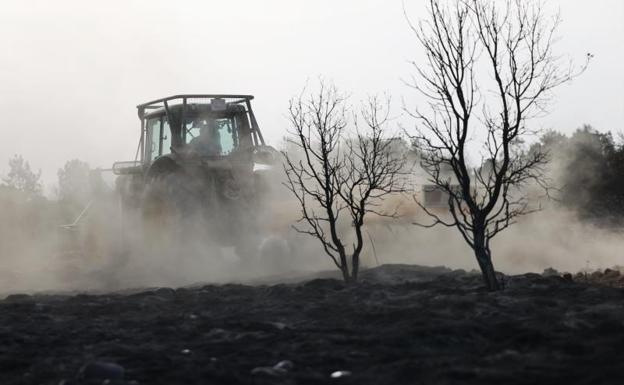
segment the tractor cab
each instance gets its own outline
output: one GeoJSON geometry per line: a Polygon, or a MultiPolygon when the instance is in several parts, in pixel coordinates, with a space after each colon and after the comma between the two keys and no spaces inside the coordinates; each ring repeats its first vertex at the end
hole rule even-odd
{"type": "Polygon", "coordinates": [[[112,167],[116,174],[129,174],[146,172],[154,162],[163,157],[186,158],[193,156],[202,158],[219,159],[229,158],[233,155],[243,153],[254,153],[256,158],[262,163],[262,157],[267,158],[267,147],[259,128],[251,106],[252,95],[206,95],[178,95],[156,100],[137,106],[139,118],[141,122],[141,134],[136,159],[132,162],[118,162],[112,167]]]}
{"type": "Polygon", "coordinates": [[[256,146],[264,145],[264,141],[257,126],[250,103],[252,96],[203,95],[202,97],[192,96],[186,96],[174,97],[148,103],[138,106],[144,138],[143,155],[143,160],[148,163],[173,152],[194,152],[201,156],[210,157],[217,157],[226,156],[240,149],[250,149],[256,146]]]}

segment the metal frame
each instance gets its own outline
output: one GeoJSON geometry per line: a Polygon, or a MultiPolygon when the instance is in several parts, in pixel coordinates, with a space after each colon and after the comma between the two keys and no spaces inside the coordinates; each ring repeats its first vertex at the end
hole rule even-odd
{"type": "MultiPolygon", "coordinates": [[[[182,113],[181,120],[184,121],[189,99],[231,99],[225,102],[229,105],[236,104],[243,104],[246,109],[245,113],[249,114],[249,124],[253,142],[255,146],[264,146],[265,142],[259,127],[258,122],[251,106],[251,102],[254,98],[253,95],[223,94],[180,94],[154,100],[140,104],[137,107],[139,118],[141,121],[141,135],[136,160],[145,161],[145,153],[147,146],[146,140],[147,127],[145,124],[145,116],[148,110],[164,109],[168,121],[171,122],[170,115],[170,102],[175,101],[181,101],[182,107],[182,113]]],[[[161,121],[161,137],[162,135],[162,119],[161,121]]]]}
{"type": "MultiPolygon", "coordinates": [[[[265,141],[260,130],[251,105],[251,101],[255,97],[252,95],[226,94],[180,94],[154,100],[141,104],[137,105],[138,115],[141,122],[141,134],[138,152],[141,162],[145,162],[146,138],[146,134],[147,128],[145,124],[145,120],[146,110],[164,109],[168,121],[171,122],[170,115],[170,107],[169,102],[179,100],[182,102],[182,111],[181,120],[184,121],[189,99],[229,99],[233,101],[225,102],[229,105],[234,104],[244,104],[246,108],[246,112],[249,116],[249,123],[253,142],[256,146],[260,145],[265,146],[265,141]]],[[[162,139],[162,119],[161,121],[161,141],[162,139]]]]}
{"type": "Polygon", "coordinates": [[[137,106],[139,118],[143,119],[146,109],[152,109],[163,108],[168,109],[168,102],[177,99],[182,99],[183,105],[186,105],[188,99],[213,99],[217,98],[228,99],[236,99],[228,104],[237,104],[246,102],[249,110],[251,111],[249,102],[254,99],[253,95],[220,94],[180,94],[158,99],[138,105],[137,106]]]}

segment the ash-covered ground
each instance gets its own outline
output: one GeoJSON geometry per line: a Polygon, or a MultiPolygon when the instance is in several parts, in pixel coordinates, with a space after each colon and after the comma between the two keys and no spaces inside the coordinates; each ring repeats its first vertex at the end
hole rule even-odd
{"type": "Polygon", "coordinates": [[[12,295],[0,302],[0,382],[5,384],[392,384],[624,384],[624,289],[598,284],[596,280],[532,274],[505,277],[505,290],[494,294],[483,290],[480,275],[447,269],[400,265],[388,265],[361,272],[362,283],[349,287],[334,278],[317,278],[298,283],[263,285],[210,285],[176,289],[163,288],[99,295],[12,295]]]}

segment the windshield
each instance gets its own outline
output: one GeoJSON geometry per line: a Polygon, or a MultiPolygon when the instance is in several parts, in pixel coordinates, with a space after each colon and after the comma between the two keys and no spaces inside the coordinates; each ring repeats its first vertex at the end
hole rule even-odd
{"type": "Polygon", "coordinates": [[[185,127],[185,143],[193,150],[201,155],[210,156],[229,155],[238,144],[238,132],[234,118],[223,118],[201,117],[186,121],[185,127]]]}

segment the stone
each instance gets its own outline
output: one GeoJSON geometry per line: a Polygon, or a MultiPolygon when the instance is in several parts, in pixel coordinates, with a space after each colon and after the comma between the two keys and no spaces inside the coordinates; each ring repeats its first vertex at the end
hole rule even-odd
{"type": "Polygon", "coordinates": [[[274,367],[270,367],[266,366],[267,367],[257,367],[252,369],[251,371],[251,375],[254,376],[261,376],[263,375],[273,377],[277,377],[281,376],[286,373],[283,373],[285,372],[279,370],[275,370],[274,367]]]}
{"type": "Polygon", "coordinates": [[[547,268],[543,271],[542,276],[547,277],[555,276],[559,276],[560,274],[557,270],[551,267],[547,268]]]}
{"type": "Polygon", "coordinates": [[[171,288],[166,287],[162,287],[155,290],[154,293],[156,295],[167,298],[171,298],[175,296],[175,290],[171,288]]]}
{"type": "Polygon", "coordinates": [[[271,367],[266,366],[264,367],[257,367],[252,369],[251,373],[253,376],[264,375],[272,377],[278,377],[285,376],[288,372],[294,368],[294,364],[288,360],[283,360],[271,367]]]}
{"type": "Polygon", "coordinates": [[[91,380],[124,380],[125,370],[122,366],[115,363],[102,361],[96,361],[85,364],[78,372],[78,379],[91,380]]]}
{"type": "Polygon", "coordinates": [[[619,270],[608,269],[607,267],[604,272],[605,277],[612,278],[616,278],[620,276],[620,274],[619,270]]]}
{"type": "Polygon", "coordinates": [[[22,302],[31,301],[33,297],[27,294],[11,294],[4,299],[5,302],[22,302]]]}
{"type": "Polygon", "coordinates": [[[340,371],[335,371],[330,374],[330,378],[334,379],[338,379],[348,377],[352,375],[353,374],[349,371],[345,370],[338,370],[340,371]]]}
{"type": "Polygon", "coordinates": [[[285,373],[290,371],[294,368],[294,364],[290,361],[288,360],[284,360],[279,362],[273,366],[273,369],[278,371],[282,371],[285,373]]]}

